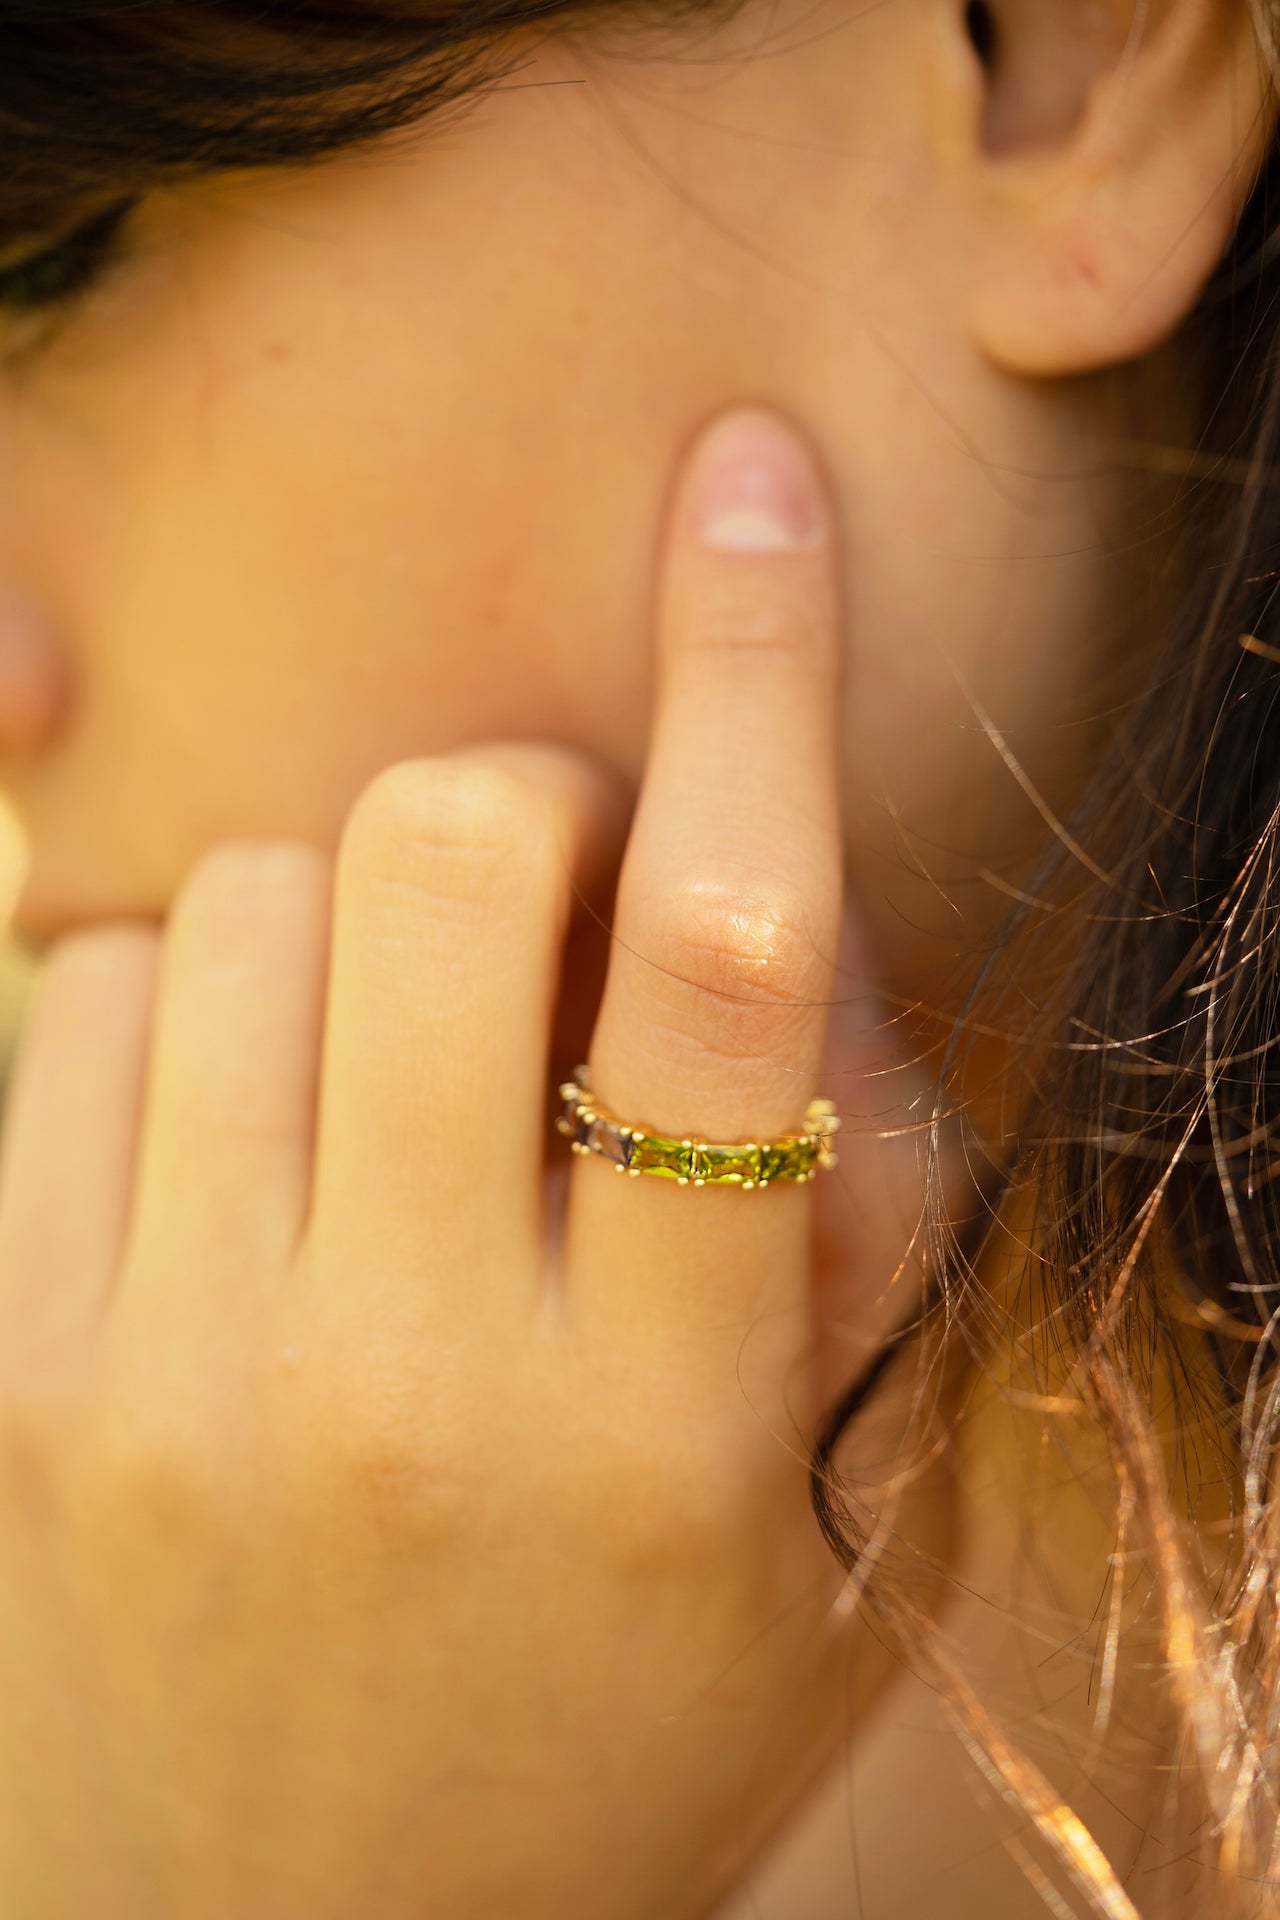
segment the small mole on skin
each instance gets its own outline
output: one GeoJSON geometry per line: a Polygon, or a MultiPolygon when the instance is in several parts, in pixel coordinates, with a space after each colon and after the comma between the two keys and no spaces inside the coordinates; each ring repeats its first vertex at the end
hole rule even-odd
{"type": "Polygon", "coordinates": [[[1093,291],[1099,290],[1102,283],[1102,277],[1096,261],[1087,255],[1081,254],[1069,257],[1064,266],[1063,280],[1070,287],[1083,287],[1093,291]]]}

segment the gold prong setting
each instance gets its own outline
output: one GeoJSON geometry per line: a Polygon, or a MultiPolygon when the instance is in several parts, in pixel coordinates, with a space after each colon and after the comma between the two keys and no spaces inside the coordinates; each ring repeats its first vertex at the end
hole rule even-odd
{"type": "Polygon", "coordinates": [[[591,1092],[588,1069],[579,1065],[573,1079],[559,1086],[562,1108],[554,1124],[577,1154],[593,1155],[612,1163],[616,1172],[636,1179],[645,1173],[695,1187],[728,1185],[758,1191],[775,1184],[808,1184],[820,1169],[831,1169],[838,1163],[833,1141],[841,1123],[833,1101],[816,1098],[806,1110],[803,1133],[773,1141],[718,1144],[691,1137],[661,1135],[648,1128],[623,1122],[598,1104],[591,1092]]]}

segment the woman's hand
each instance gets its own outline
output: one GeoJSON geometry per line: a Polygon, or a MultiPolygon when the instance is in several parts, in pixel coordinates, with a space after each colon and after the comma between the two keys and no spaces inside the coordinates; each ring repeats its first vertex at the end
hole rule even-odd
{"type": "Polygon", "coordinates": [[[847,1643],[830,1616],[840,1581],[809,1514],[805,1460],[815,1416],[813,1204],[825,1184],[848,1201],[858,1338],[911,1302],[885,1293],[911,1224],[880,1147],[845,1134],[839,1172],[750,1193],[621,1177],[599,1157],[572,1158],[549,1129],[550,1039],[573,900],[601,895],[625,847],[608,978],[589,1053],[595,1092],[613,1111],[661,1129],[728,1141],[793,1133],[816,1090],[857,1111],[857,1089],[821,1084],[841,922],[838,565],[830,518],[799,454],[757,414],[742,503],[712,497],[735,442],[713,433],[677,495],[658,600],[659,693],[650,763],[634,820],[618,780],[561,746],[503,744],[390,767],[357,800],[335,860],[304,844],[226,844],[199,862],[163,930],[117,922],[61,940],[39,978],[14,1071],[0,1176],[0,1909],[7,1920],[528,1920],[695,1914],[728,1885],[845,1728],[847,1643]],[[790,546],[763,516],[768,449],[796,527],[790,546]],[[548,1207],[547,1154],[570,1172],[562,1233],[548,1207]]]}

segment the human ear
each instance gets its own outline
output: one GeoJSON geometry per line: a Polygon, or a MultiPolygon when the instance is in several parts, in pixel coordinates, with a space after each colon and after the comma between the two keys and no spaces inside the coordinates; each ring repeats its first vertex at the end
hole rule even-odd
{"type": "Polygon", "coordinates": [[[942,160],[952,176],[967,227],[965,304],[974,343],[990,362],[1017,375],[1069,375],[1124,361],[1150,351],[1176,329],[1221,261],[1268,150],[1275,123],[1273,44],[1263,25],[1260,0],[990,0],[965,8],[960,0],[938,0],[952,9],[954,61],[939,63],[952,82],[941,112],[942,160]]]}

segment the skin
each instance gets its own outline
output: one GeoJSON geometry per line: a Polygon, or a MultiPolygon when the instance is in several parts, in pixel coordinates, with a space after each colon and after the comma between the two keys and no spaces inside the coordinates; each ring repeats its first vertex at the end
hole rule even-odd
{"type": "Polygon", "coordinates": [[[158,196],[138,224],[138,257],[5,401],[5,573],[45,628],[30,675],[62,673],[68,702],[42,740],[12,738],[37,696],[15,705],[0,771],[37,855],[19,925],[40,936],[91,913],[164,908],[198,853],[227,835],[292,834],[332,845],[355,793],[387,761],[492,737],[554,738],[591,751],[638,783],[653,710],[650,579],[673,462],[708,415],[733,400],[757,397],[815,424],[840,497],[849,606],[844,795],[851,874],[894,986],[941,974],[1003,903],[974,869],[1012,870],[1043,828],[973,717],[971,688],[1053,805],[1069,794],[1103,671],[1124,649],[1122,610],[1148,597],[1149,551],[1124,552],[1123,482],[1094,474],[1107,407],[1012,383],[982,361],[941,292],[963,274],[966,238],[938,184],[917,67],[939,33],[928,7],[855,8],[815,18],[813,45],[752,59],[762,23],[750,13],[716,42],[714,65],[552,45],[447,136],[426,128],[409,152],[158,196]],[[937,890],[959,888],[962,925],[937,890]]]}
{"type": "MultiPolygon", "coordinates": [[[[1129,8],[1004,7],[1010,59],[984,76],[955,5],[754,10],[706,38],[615,44],[603,29],[531,41],[519,81],[384,153],[157,193],[139,215],[132,257],[43,352],[19,338],[0,404],[0,774],[31,850],[17,930],[48,957],[14,1092],[0,1209],[8,1458],[2,1521],[31,1566],[6,1619],[43,1765],[0,1847],[6,1914],[65,1913],[106,1883],[141,1920],[160,1861],[168,1915],[223,1912],[250,1893],[265,1913],[368,1911],[368,1859],[388,1848],[448,1914],[707,1912],[835,1748],[846,1727],[821,1622],[838,1583],[809,1522],[803,1475],[779,1448],[904,1311],[892,1285],[915,1208],[914,1155],[852,1124],[843,1183],[807,1194],[688,1195],[574,1162],[563,1245],[543,1244],[544,1085],[584,1057],[617,1110],[730,1139],[781,1129],[834,1073],[854,1123],[900,1111],[1050,813],[1077,793],[1178,582],[1151,530],[1166,496],[1132,461],[1133,418],[1177,443],[1192,406],[1169,341],[1223,248],[1269,133],[1246,20],[1232,6],[1172,0],[1126,66],[1129,8]],[[681,513],[699,430],[738,401],[763,402],[805,435],[829,533],[797,554],[706,560],[681,513]],[[105,1773],[66,1763],[89,1745],[75,1697],[44,1711],[68,1648],[34,1526],[43,1498],[73,1512],[76,1577],[107,1689],[105,1773]],[[375,1819],[439,1793],[472,1739],[542,1785],[529,1805],[474,1789],[420,1858],[375,1819]],[[646,1703],[685,1698],[798,1593],[816,1610],[775,1638],[730,1711],[661,1740],[646,1703]],[[240,1779],[268,1677],[295,1683],[262,1775],[300,1783],[245,1858],[240,1779]],[[235,1575],[222,1637],[195,1643],[220,1685],[176,1719],[164,1711],[193,1665],[193,1587],[171,1577],[175,1535],[196,1565],[235,1575]],[[498,1082],[514,1114],[503,1179],[449,1155],[457,1106],[498,1082]],[[556,851],[602,909],[624,859],[612,950],[572,913],[556,851]],[[263,1596],[309,1584],[317,1604],[285,1633],[263,1596]],[[885,1044],[873,996],[936,1016],[885,1044]],[[546,1271],[585,1321],[527,1318],[546,1271]],[[371,1713],[408,1671],[431,1716],[371,1713]],[[160,1793],[153,1854],[117,1842],[160,1793]],[[631,1764],[582,1780],[582,1758],[619,1746],[633,1736],[631,1764]],[[336,1639],[352,1659],[329,1693],[315,1676],[336,1639]],[[205,1758],[164,1798],[190,1730],[205,1758]],[[742,1779],[782,1715],[780,1758],[742,1779]],[[350,1815],[354,1744],[369,1825],[350,1815]]],[[[916,1538],[951,1560],[960,1531],[944,1474],[913,1494],[916,1538]]]]}

